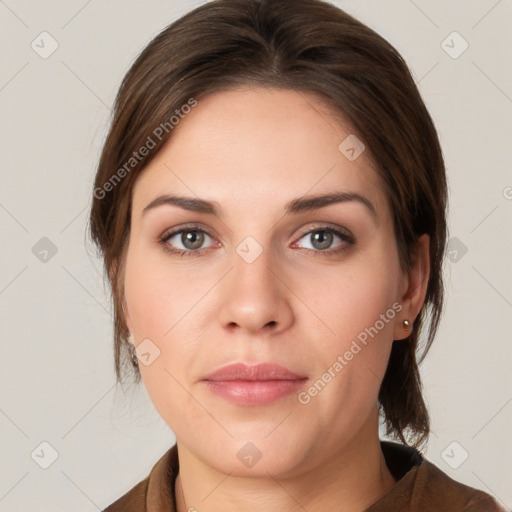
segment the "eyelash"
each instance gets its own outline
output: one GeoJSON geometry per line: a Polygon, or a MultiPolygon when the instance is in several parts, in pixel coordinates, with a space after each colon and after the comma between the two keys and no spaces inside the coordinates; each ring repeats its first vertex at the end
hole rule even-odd
{"type": "MultiPolygon", "coordinates": [[[[302,234],[298,240],[299,240],[310,234],[323,231],[332,233],[340,238],[344,242],[337,248],[329,250],[319,250],[303,248],[304,251],[318,255],[335,256],[348,250],[350,246],[354,245],[356,241],[355,237],[351,234],[342,232],[330,226],[320,226],[302,234]]],[[[189,225],[169,233],[165,233],[158,237],[158,241],[166,252],[183,257],[194,257],[202,255],[209,248],[193,250],[188,250],[174,249],[166,242],[179,233],[196,231],[203,233],[213,239],[213,237],[206,231],[202,229],[197,225],[189,225]]]]}

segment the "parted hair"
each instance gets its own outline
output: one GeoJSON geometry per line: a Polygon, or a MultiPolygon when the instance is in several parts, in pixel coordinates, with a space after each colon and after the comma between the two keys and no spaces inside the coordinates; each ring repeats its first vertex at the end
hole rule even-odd
{"type": "Polygon", "coordinates": [[[423,396],[419,367],[434,339],[442,313],[444,292],[442,270],[447,234],[447,187],[443,157],[436,129],[408,67],[396,49],[375,31],[332,4],[318,0],[216,0],[196,8],[168,26],[152,39],[135,60],[124,77],[116,97],[111,121],[98,163],[89,222],[89,232],[103,261],[113,298],[114,332],[114,362],[117,381],[122,383],[129,373],[139,382],[140,372],[129,356],[128,333],[122,309],[125,255],[129,236],[132,193],[135,180],[172,135],[168,120],[193,99],[198,102],[208,94],[245,86],[257,86],[286,89],[315,95],[326,102],[350,124],[354,133],[363,141],[380,177],[392,212],[395,235],[401,268],[407,273],[414,261],[416,242],[423,233],[430,236],[430,270],[425,301],[405,340],[395,340],[379,393],[378,404],[388,435],[418,447],[426,441],[430,432],[430,419],[423,396]],[[155,144],[135,166],[125,166],[135,153],[147,143],[149,136],[155,144]],[[112,177],[117,174],[118,181],[113,184],[112,177]]]}

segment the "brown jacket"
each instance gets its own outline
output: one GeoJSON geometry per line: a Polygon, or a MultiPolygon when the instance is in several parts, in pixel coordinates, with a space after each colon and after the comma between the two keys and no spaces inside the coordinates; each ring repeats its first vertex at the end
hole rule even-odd
{"type": "MultiPolygon", "coordinates": [[[[392,489],[363,512],[507,512],[488,494],[455,481],[423,457],[416,449],[397,443],[381,440],[381,446],[389,469],[398,481],[392,489]]],[[[176,505],[174,495],[174,486],[179,467],[176,443],[156,463],[147,477],[108,507],[102,512],[176,512],[176,505]]]]}

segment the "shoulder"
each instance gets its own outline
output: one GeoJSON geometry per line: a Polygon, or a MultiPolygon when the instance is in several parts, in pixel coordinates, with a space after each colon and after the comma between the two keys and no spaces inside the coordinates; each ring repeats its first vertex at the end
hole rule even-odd
{"type": "Polygon", "coordinates": [[[482,491],[456,481],[438,467],[425,458],[416,448],[398,443],[385,441],[381,443],[382,448],[388,467],[397,481],[393,488],[369,508],[365,512],[426,512],[448,511],[453,512],[508,512],[490,495],[482,491]]]}
{"type": "Polygon", "coordinates": [[[166,451],[154,465],[148,476],[133,487],[113,503],[103,510],[103,512],[145,512],[147,510],[175,512],[176,506],[174,499],[174,481],[179,469],[179,464],[177,450],[176,444],[166,451]]]}
{"type": "Polygon", "coordinates": [[[414,491],[413,495],[418,499],[417,510],[431,510],[446,509],[463,512],[506,512],[492,496],[484,492],[461,483],[453,479],[428,460],[424,460],[422,464],[418,467],[414,484],[414,491]]]}
{"type": "Polygon", "coordinates": [[[144,512],[145,510],[147,489],[148,488],[149,476],[148,476],[119,498],[113,503],[103,510],[103,512],[144,512]]]}

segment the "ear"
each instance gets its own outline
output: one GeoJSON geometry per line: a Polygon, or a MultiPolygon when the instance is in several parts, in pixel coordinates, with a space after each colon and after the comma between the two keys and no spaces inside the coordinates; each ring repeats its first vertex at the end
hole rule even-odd
{"type": "Polygon", "coordinates": [[[414,322],[425,301],[430,272],[430,239],[429,235],[425,234],[418,238],[412,260],[412,264],[409,275],[403,275],[400,291],[400,297],[399,301],[402,307],[399,317],[399,321],[395,324],[394,339],[397,340],[403,339],[409,336],[414,322]],[[410,327],[406,330],[402,323],[406,318],[410,323],[410,327]]]}

